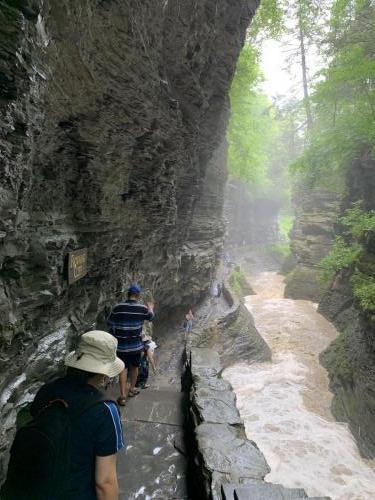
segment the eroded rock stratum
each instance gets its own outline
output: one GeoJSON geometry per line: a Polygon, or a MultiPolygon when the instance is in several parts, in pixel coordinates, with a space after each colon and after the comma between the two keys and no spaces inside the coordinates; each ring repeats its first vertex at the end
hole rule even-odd
{"type": "Polygon", "coordinates": [[[7,446],[7,430],[13,427],[16,410],[63,357],[67,341],[102,319],[105,311],[130,279],[138,279],[151,291],[165,312],[176,305],[195,301],[208,287],[223,236],[222,209],[226,148],[224,136],[228,112],[228,89],[247,26],[258,3],[254,0],[230,0],[214,1],[122,0],[79,2],[75,0],[42,0],[10,2],[2,0],[0,4],[0,124],[0,284],[1,360],[2,450],[7,446]],[[88,275],[69,287],[63,273],[67,252],[83,247],[88,248],[88,275]]]}

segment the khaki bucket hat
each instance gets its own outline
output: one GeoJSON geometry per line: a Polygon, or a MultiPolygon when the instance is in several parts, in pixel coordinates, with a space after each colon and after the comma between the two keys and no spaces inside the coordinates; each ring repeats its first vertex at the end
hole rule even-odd
{"type": "Polygon", "coordinates": [[[124,369],[124,365],[123,361],[116,357],[117,341],[111,334],[103,331],[91,331],[81,335],[79,344],[76,350],[68,354],[65,360],[65,366],[74,368],[98,374],[103,374],[109,377],[115,377],[124,369]]]}

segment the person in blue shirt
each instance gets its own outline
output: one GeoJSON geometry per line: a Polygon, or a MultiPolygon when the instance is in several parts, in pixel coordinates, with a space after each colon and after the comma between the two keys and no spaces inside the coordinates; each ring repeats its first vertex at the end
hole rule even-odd
{"type": "Polygon", "coordinates": [[[118,375],[124,368],[123,362],[116,357],[117,341],[112,335],[103,331],[90,331],[81,336],[77,349],[69,354],[64,363],[68,367],[66,375],[42,386],[35,398],[30,409],[32,416],[36,416],[51,400],[60,399],[65,400],[73,411],[75,407],[79,408],[82,401],[93,400],[99,400],[96,404],[91,405],[74,419],[72,424],[69,493],[65,500],[118,500],[118,488],[116,466],[116,453],[125,447],[119,410],[115,402],[100,398],[99,388],[107,385],[109,379],[118,375]]]}
{"type": "Polygon", "coordinates": [[[153,303],[148,303],[147,306],[140,302],[141,289],[138,285],[134,284],[129,287],[126,300],[114,306],[107,320],[108,331],[118,340],[117,356],[125,363],[125,369],[121,372],[119,377],[120,395],[117,401],[120,406],[125,405],[126,397],[127,370],[130,370],[130,386],[128,394],[131,397],[140,393],[136,386],[143,348],[142,335],[143,324],[145,320],[150,321],[154,320],[153,303]]]}

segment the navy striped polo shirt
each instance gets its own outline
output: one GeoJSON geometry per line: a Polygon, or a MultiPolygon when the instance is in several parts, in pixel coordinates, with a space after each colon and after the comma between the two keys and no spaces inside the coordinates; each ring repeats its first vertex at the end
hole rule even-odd
{"type": "Polygon", "coordinates": [[[114,306],[108,318],[107,323],[109,332],[118,340],[118,346],[117,351],[125,353],[138,352],[142,351],[144,347],[141,337],[144,320],[152,321],[154,318],[154,313],[150,311],[145,305],[135,300],[129,299],[114,306]]]}

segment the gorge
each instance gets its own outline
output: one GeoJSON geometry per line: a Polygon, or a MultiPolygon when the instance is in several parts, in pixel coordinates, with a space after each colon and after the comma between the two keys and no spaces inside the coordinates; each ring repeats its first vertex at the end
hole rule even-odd
{"type": "MultiPolygon", "coordinates": [[[[189,446],[167,442],[168,474],[158,462],[157,480],[164,476],[171,498],[221,498],[249,498],[250,492],[263,498],[306,498],[306,493],[344,500],[369,500],[375,496],[373,462],[375,455],[375,331],[374,327],[375,231],[375,166],[373,148],[374,71],[371,29],[359,23],[375,18],[372,2],[332,2],[331,25],[323,34],[311,33],[311,16],[318,15],[319,2],[257,0],[0,0],[0,420],[0,483],[4,478],[17,415],[33,398],[40,385],[62,368],[63,359],[82,333],[93,328],[104,329],[110,307],[121,298],[130,282],[142,283],[145,298],[155,299],[157,318],[154,329],[166,351],[159,356],[164,372],[153,383],[154,396],[164,398],[169,409],[184,400],[184,426],[173,413],[173,436],[191,441],[189,446]],[[258,36],[280,36],[281,14],[291,19],[298,13],[298,45],[318,35],[334,47],[317,81],[302,98],[263,95],[258,36]],[[302,398],[295,386],[310,374],[316,383],[314,401],[323,399],[313,419],[299,403],[302,398]],[[191,306],[198,311],[195,333],[185,346],[177,341],[182,317],[191,306]],[[291,431],[288,454],[277,454],[285,437],[274,420],[279,409],[291,427],[304,436],[306,449],[291,431]],[[196,489],[188,490],[174,469],[173,454],[178,452],[181,467],[192,467],[200,482],[196,489]],[[280,339],[292,322],[292,333],[306,344],[293,342],[286,360],[280,353],[280,339]],[[330,470],[317,463],[316,450],[322,444],[308,438],[315,430],[324,442],[320,449],[329,457],[330,470]],[[73,279],[69,272],[69,261],[82,250],[81,268],[73,279]],[[345,464],[334,468],[337,436],[341,436],[345,464]],[[216,302],[209,294],[213,284],[222,283],[225,297],[216,302]],[[312,462],[307,474],[292,471],[306,455],[312,462]],[[331,256],[328,279],[321,281],[325,258],[331,256]],[[282,371],[282,392],[272,391],[279,380],[273,369],[282,371]],[[343,243],[346,260],[337,253],[337,237],[343,243]],[[292,404],[306,427],[293,420],[292,404]],[[354,208],[355,220],[350,227],[344,223],[354,208]],[[184,395],[179,395],[179,376],[183,375],[184,395]],[[227,408],[219,420],[213,408],[227,408]],[[342,82],[353,66],[358,73],[342,82]],[[216,426],[223,430],[223,444],[218,437],[216,426]],[[272,328],[262,323],[268,313],[272,328]],[[227,462],[217,458],[229,450],[227,462]],[[294,358],[293,347],[306,363],[294,358]],[[355,44],[354,56],[344,51],[355,44]],[[362,30],[369,38],[355,38],[362,30]],[[179,365],[182,352],[187,364],[179,365]],[[357,445],[343,422],[348,423],[357,445]],[[358,220],[363,225],[352,234],[358,220]],[[180,496],[173,496],[177,482],[180,496]],[[246,292],[240,288],[248,280],[246,292]]],[[[155,484],[146,495],[126,469],[119,481],[133,483],[122,498],[158,498],[155,484]]],[[[126,423],[130,429],[146,428],[135,419],[126,423]]],[[[142,460],[143,447],[136,451],[131,443],[136,460],[142,460]]]]}
{"type": "Polygon", "coordinates": [[[223,238],[224,229],[221,217],[225,179],[225,130],[228,113],[228,89],[249,22],[258,2],[241,0],[191,2],[100,0],[87,3],[72,1],[14,1],[1,0],[1,226],[0,230],[1,288],[1,453],[4,458],[14,424],[17,409],[30,399],[39,385],[53,372],[76,336],[95,324],[100,325],[109,307],[118,299],[130,280],[141,282],[160,305],[159,316],[166,316],[177,306],[197,302],[210,285],[223,238]],[[68,286],[64,267],[67,253],[80,248],[88,249],[87,276],[68,286]]]}

